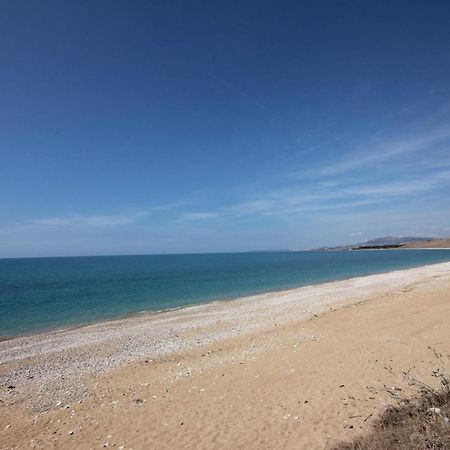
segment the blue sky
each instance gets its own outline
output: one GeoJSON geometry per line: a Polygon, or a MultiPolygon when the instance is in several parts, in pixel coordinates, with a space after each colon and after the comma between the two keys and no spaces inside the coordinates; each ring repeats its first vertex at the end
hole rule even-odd
{"type": "Polygon", "coordinates": [[[159,253],[301,248],[356,242],[386,234],[441,236],[450,235],[450,7],[447,2],[329,1],[236,2],[196,1],[17,1],[0,3],[0,257],[23,256],[159,253]]]}

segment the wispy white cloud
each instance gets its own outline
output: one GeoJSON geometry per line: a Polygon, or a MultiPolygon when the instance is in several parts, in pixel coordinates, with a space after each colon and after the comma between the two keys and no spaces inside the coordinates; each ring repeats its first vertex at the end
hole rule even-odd
{"type": "Polygon", "coordinates": [[[218,213],[214,212],[193,212],[189,213],[186,213],[182,215],[181,220],[184,221],[197,221],[214,219],[218,217],[218,213]]]}
{"type": "MultiPolygon", "coordinates": [[[[445,193],[450,191],[450,154],[445,145],[450,146],[450,126],[444,125],[398,138],[371,140],[369,144],[341,155],[333,161],[314,158],[310,166],[303,168],[302,176],[290,177],[291,167],[277,177],[260,180],[259,190],[250,192],[259,182],[229,190],[226,195],[236,195],[233,201],[225,202],[219,191],[217,197],[222,199],[213,208],[205,207],[205,196],[193,196],[191,202],[181,201],[142,208],[138,210],[107,214],[98,212],[86,214],[76,213],[40,217],[1,227],[0,234],[4,242],[8,242],[12,236],[19,240],[24,236],[35,236],[35,242],[53,242],[56,238],[73,242],[76,237],[81,241],[88,236],[94,244],[100,239],[113,235],[129,237],[136,240],[136,249],[153,239],[158,227],[170,235],[171,245],[179,249],[177,240],[180,230],[194,242],[218,242],[217,236],[232,229],[232,244],[238,224],[245,224],[242,229],[257,233],[261,222],[262,230],[272,217],[271,227],[275,224],[281,224],[275,233],[282,234],[286,223],[292,224],[294,235],[299,230],[307,230],[303,223],[313,224],[309,231],[312,236],[320,232],[313,227],[319,226],[326,228],[325,224],[340,225],[342,235],[348,237],[350,230],[369,230],[373,233],[383,232],[394,224],[408,223],[408,207],[414,210],[409,221],[426,224],[445,220],[441,218],[416,219],[422,212],[417,205],[427,205],[428,200],[445,199],[445,193]]],[[[311,152],[323,145],[333,145],[331,141],[309,148],[311,152]]],[[[440,215],[448,217],[445,201],[440,215]]]]}
{"type": "Polygon", "coordinates": [[[339,135],[321,142],[314,144],[300,150],[299,153],[303,156],[307,154],[311,153],[321,148],[327,147],[333,144],[335,144],[343,139],[346,135],[347,134],[343,133],[339,135]]]}
{"type": "Polygon", "coordinates": [[[267,192],[254,198],[219,208],[213,211],[197,213],[187,213],[182,216],[182,220],[201,220],[215,218],[219,218],[223,220],[246,216],[264,216],[287,215],[316,212],[320,211],[357,208],[379,204],[396,199],[404,199],[410,196],[423,194],[450,185],[450,170],[440,170],[420,177],[401,179],[394,181],[388,181],[379,179],[370,183],[356,179],[345,180],[320,183],[311,183],[307,186],[303,185],[267,192]]]}
{"type": "Polygon", "coordinates": [[[181,208],[190,203],[185,201],[178,201],[169,203],[116,214],[78,214],[74,213],[65,215],[36,218],[15,226],[25,227],[82,228],[108,228],[124,226],[133,224],[151,216],[164,213],[181,208]]]}
{"type": "Polygon", "coordinates": [[[418,154],[433,150],[437,147],[450,141],[450,126],[444,125],[415,135],[400,138],[380,139],[373,143],[363,146],[356,150],[347,152],[344,156],[333,161],[311,167],[303,167],[302,169],[292,171],[291,174],[302,177],[313,178],[319,178],[347,173],[364,168],[376,166],[386,163],[392,160],[404,158],[412,154],[418,154]]]}
{"type": "Polygon", "coordinates": [[[337,196],[375,196],[383,198],[403,196],[427,192],[450,182],[450,171],[440,171],[420,178],[411,179],[407,179],[391,182],[380,182],[373,184],[362,184],[345,187],[341,189],[337,189],[334,193],[330,193],[330,196],[336,195],[337,196]]]}
{"type": "Polygon", "coordinates": [[[269,195],[265,198],[261,198],[240,202],[227,207],[222,208],[223,212],[234,214],[249,214],[262,213],[273,208],[274,204],[274,199],[269,195]]]}
{"type": "Polygon", "coordinates": [[[74,215],[55,217],[41,218],[35,219],[30,222],[31,225],[55,227],[114,227],[131,224],[148,214],[144,212],[116,215],[88,215],[84,216],[80,215],[74,215]]]}

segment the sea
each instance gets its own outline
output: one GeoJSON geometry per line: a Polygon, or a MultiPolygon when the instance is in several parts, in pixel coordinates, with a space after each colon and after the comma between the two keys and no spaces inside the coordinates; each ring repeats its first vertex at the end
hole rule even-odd
{"type": "Polygon", "coordinates": [[[0,259],[0,338],[4,339],[12,337],[82,325],[146,312],[166,310],[191,305],[286,289],[436,263],[450,261],[450,250],[384,250],[376,251],[308,252],[267,252],[200,254],[34,258],[14,259],[0,259]]]}

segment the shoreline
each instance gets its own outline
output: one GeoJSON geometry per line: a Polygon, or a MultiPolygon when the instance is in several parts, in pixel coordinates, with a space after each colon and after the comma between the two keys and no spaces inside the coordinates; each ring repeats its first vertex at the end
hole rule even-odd
{"type": "Polygon", "coordinates": [[[412,367],[428,382],[433,363],[428,346],[443,351],[450,345],[448,330],[450,262],[394,271],[178,309],[150,316],[146,314],[73,329],[0,342],[0,414],[2,418],[3,448],[28,447],[31,439],[38,448],[103,448],[106,444],[129,448],[240,448],[332,448],[331,444],[367,430],[371,422],[393,399],[384,387],[393,385],[401,395],[414,395],[401,374],[412,367]]]}
{"type": "Polygon", "coordinates": [[[125,317],[102,321],[39,333],[14,337],[0,341],[0,364],[10,360],[3,355],[11,351],[8,344],[12,345],[38,347],[35,343],[60,342],[65,340],[65,347],[70,348],[74,347],[73,339],[84,337],[81,341],[80,346],[94,341],[97,334],[101,336],[107,334],[109,339],[132,330],[136,327],[145,327],[154,323],[182,323],[194,320],[193,326],[196,326],[195,319],[197,315],[206,315],[212,322],[221,321],[220,314],[227,313],[233,315],[237,310],[242,309],[251,315],[246,319],[252,321],[256,306],[268,310],[279,307],[270,312],[279,313],[283,302],[289,301],[291,306],[299,306],[304,318],[321,311],[325,307],[342,306],[341,304],[351,304],[345,293],[346,285],[363,283],[381,285],[377,287],[381,289],[384,279],[395,278],[412,275],[416,272],[432,272],[442,269],[450,271],[450,262],[431,264],[406,269],[402,269],[308,285],[282,290],[278,290],[252,295],[183,306],[170,309],[151,312],[134,313],[125,317]],[[316,294],[323,295],[322,290],[330,295],[334,294],[336,298],[323,302],[316,298],[316,294]],[[338,296],[334,288],[344,290],[344,295],[338,296]],[[304,302],[302,296],[308,298],[304,302]],[[313,304],[309,301],[313,296],[313,304]]]}
{"type": "MultiPolygon", "coordinates": [[[[52,326],[42,329],[21,334],[0,336],[0,343],[13,340],[62,333],[98,325],[106,325],[109,323],[146,316],[149,319],[157,315],[191,308],[200,306],[213,305],[219,303],[226,303],[244,300],[259,296],[264,296],[268,294],[282,294],[308,287],[322,286],[331,283],[350,280],[401,271],[414,269],[442,264],[446,264],[448,262],[440,262],[389,270],[377,272],[364,275],[360,275],[341,278],[337,278],[310,284],[302,284],[290,287],[280,289],[276,288],[260,291],[253,294],[235,296],[190,303],[184,305],[154,310],[144,310],[122,314],[108,318],[100,319],[89,322],[85,322],[64,326],[52,326]]],[[[443,248],[405,248],[405,250],[450,250],[443,248]]],[[[359,249],[358,252],[367,251],[381,250],[379,249],[359,249]]]]}

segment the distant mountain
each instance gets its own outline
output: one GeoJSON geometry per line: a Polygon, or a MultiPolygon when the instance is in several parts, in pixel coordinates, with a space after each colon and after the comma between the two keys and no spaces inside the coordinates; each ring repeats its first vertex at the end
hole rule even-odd
{"type": "Polygon", "coordinates": [[[354,245],[357,246],[379,246],[394,245],[398,245],[415,242],[424,241],[429,241],[435,238],[422,237],[400,236],[387,236],[385,237],[381,237],[369,240],[365,242],[354,245]]]}
{"type": "Polygon", "coordinates": [[[401,236],[386,236],[372,239],[361,243],[341,246],[331,247],[322,247],[315,250],[328,251],[343,251],[367,249],[376,249],[397,248],[412,245],[416,243],[420,243],[429,242],[436,240],[436,238],[423,237],[401,236]]]}

